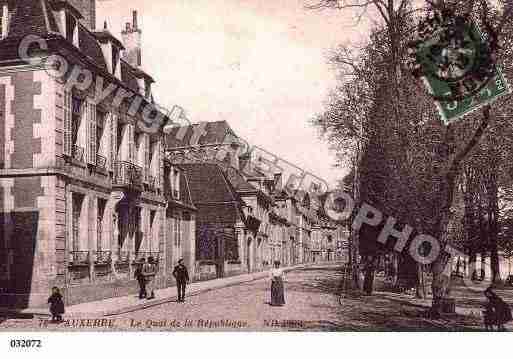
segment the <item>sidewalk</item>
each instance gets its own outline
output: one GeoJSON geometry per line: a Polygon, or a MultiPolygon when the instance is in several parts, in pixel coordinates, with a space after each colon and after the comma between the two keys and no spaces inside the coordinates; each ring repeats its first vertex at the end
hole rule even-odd
{"type": "MultiPolygon", "coordinates": [[[[163,304],[177,299],[177,290],[175,286],[165,288],[154,291],[156,298],[152,300],[140,299],[134,294],[128,296],[112,298],[96,301],[78,304],[66,307],[66,312],[65,316],[68,318],[83,318],[87,316],[94,316],[94,317],[115,315],[139,310],[163,304]]],[[[268,277],[268,271],[259,272],[205,281],[199,282],[194,282],[187,286],[186,297],[197,295],[208,291],[257,280],[268,277]]],[[[282,268],[286,271],[296,270],[308,267],[319,266],[311,263],[282,268]]],[[[48,309],[33,309],[29,311],[38,317],[49,316],[48,309]]],[[[337,265],[337,263],[331,263],[328,265],[337,265]]],[[[29,313],[27,310],[23,312],[29,313]]]]}

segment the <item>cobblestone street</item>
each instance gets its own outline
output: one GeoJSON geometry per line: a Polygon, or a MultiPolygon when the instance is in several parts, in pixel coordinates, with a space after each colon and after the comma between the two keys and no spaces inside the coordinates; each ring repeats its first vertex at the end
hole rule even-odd
{"type": "Polygon", "coordinates": [[[286,305],[282,307],[269,306],[270,293],[268,280],[264,279],[209,291],[186,298],[186,303],[171,302],[145,309],[103,318],[75,318],[58,325],[53,324],[43,325],[40,319],[7,319],[0,323],[0,330],[24,330],[28,329],[58,331],[77,330],[81,331],[123,330],[184,331],[211,330],[277,331],[390,331],[429,331],[480,330],[481,319],[468,315],[455,315],[448,319],[436,321],[425,319],[422,314],[427,308],[412,302],[412,297],[404,294],[399,295],[377,291],[372,297],[356,297],[345,300],[344,305],[340,306],[336,294],[340,279],[340,273],[334,268],[321,268],[317,267],[290,272],[286,276],[286,305]]]}

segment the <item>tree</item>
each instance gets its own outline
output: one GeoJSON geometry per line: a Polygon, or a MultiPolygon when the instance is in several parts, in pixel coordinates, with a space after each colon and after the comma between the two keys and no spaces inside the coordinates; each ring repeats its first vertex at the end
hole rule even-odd
{"type": "MultiPolygon", "coordinates": [[[[407,74],[404,68],[405,46],[412,21],[421,7],[414,8],[410,1],[383,0],[363,1],[338,1],[324,0],[308,7],[315,10],[330,7],[346,11],[357,11],[360,18],[364,16],[371,17],[376,13],[382,25],[371,34],[369,44],[381,56],[379,61],[369,62],[364,51],[352,59],[347,50],[341,52],[343,56],[338,56],[338,62],[353,72],[352,79],[340,86],[341,101],[332,102],[332,107],[314,121],[338,148],[344,143],[364,140],[365,155],[360,164],[361,171],[360,180],[361,191],[371,202],[374,193],[374,203],[381,201],[383,208],[390,207],[388,213],[399,215],[404,223],[414,223],[424,232],[428,232],[438,239],[442,248],[451,243],[450,233],[451,211],[462,165],[477,146],[492,121],[493,112],[490,106],[484,107],[480,116],[474,115],[462,122],[443,127],[431,110],[425,113],[420,110],[427,103],[418,91],[408,87],[404,79],[407,74]],[[423,202],[426,206],[416,211],[411,211],[412,196],[403,197],[405,192],[420,195],[419,188],[429,188],[423,202]],[[363,98],[367,110],[364,115],[353,117],[355,111],[349,110],[347,115],[340,114],[341,110],[363,98]],[[426,176],[418,176],[426,171],[415,159],[420,157],[431,158],[434,165],[433,172],[426,176]],[[383,155],[383,164],[375,168],[372,157],[376,155],[383,155]],[[393,187],[386,186],[391,181],[383,180],[379,175],[384,173],[398,183],[393,187]],[[356,93],[364,93],[361,98],[352,98],[348,93],[352,87],[356,93]],[[361,124],[364,136],[355,132],[355,120],[361,124]],[[413,145],[423,145],[423,151],[412,150],[413,145]],[[383,69],[381,80],[374,71],[379,68],[383,69]],[[424,137],[433,137],[435,141],[425,141],[424,137]],[[396,206],[405,200],[408,206],[396,206]],[[385,40],[382,44],[374,40],[379,38],[385,40]],[[420,116],[412,119],[411,114],[420,116]],[[408,192],[411,187],[417,191],[408,192]],[[413,184],[408,180],[414,178],[413,184]]],[[[457,11],[479,14],[482,25],[486,27],[492,38],[499,38],[513,7],[510,1],[502,5],[502,16],[498,18],[485,0],[461,2],[427,1],[428,5],[435,7],[453,6],[457,11]]],[[[432,313],[439,316],[443,298],[447,295],[450,283],[450,273],[446,272],[449,256],[439,256],[431,266],[433,276],[432,289],[433,294],[432,313]]],[[[492,178],[488,193],[492,196],[492,178]]]]}

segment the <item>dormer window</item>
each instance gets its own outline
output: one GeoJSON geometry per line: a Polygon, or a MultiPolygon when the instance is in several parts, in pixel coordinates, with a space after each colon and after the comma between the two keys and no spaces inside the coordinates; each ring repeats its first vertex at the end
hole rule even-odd
{"type": "Polygon", "coordinates": [[[173,169],[172,172],[172,180],[171,178],[172,184],[172,193],[173,199],[178,200],[180,200],[180,193],[179,189],[180,183],[180,173],[177,169],[173,169]]]}
{"type": "Polygon", "coordinates": [[[0,40],[5,38],[5,36],[6,38],[8,33],[9,19],[9,13],[8,4],[4,4],[0,10],[0,40]]]}
{"type": "Polygon", "coordinates": [[[115,46],[112,46],[112,73],[115,74],[116,74],[117,69],[120,59],[120,53],[119,49],[115,46]]]}
{"type": "Polygon", "coordinates": [[[70,42],[77,47],[79,46],[78,39],[78,24],[77,20],[71,13],[67,13],[66,16],[66,39],[70,42]]]}

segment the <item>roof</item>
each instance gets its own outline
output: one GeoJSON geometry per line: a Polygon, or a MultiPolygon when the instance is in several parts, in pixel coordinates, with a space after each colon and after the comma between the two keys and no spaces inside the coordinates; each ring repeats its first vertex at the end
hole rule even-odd
{"type": "Polygon", "coordinates": [[[233,187],[237,192],[255,192],[259,190],[256,188],[250,183],[245,180],[238,170],[230,166],[225,169],[225,174],[228,179],[233,187]]]}
{"type": "Polygon", "coordinates": [[[129,64],[123,60],[121,60],[121,76],[124,83],[132,90],[136,92],[140,91],[139,90],[139,84],[130,64],[129,64]]]}
{"type": "Polygon", "coordinates": [[[97,42],[94,34],[90,32],[86,27],[79,23],[78,25],[79,33],[79,48],[81,52],[95,63],[99,67],[107,71],[107,65],[101,48],[97,42]]]}
{"type": "Polygon", "coordinates": [[[233,190],[219,165],[211,163],[190,163],[188,164],[180,164],[180,167],[184,169],[188,177],[192,200],[193,204],[208,203],[223,203],[238,202],[238,198],[236,194],[233,190]]]}
{"type": "Polygon", "coordinates": [[[215,122],[204,122],[181,127],[178,126],[173,128],[166,136],[166,148],[170,149],[182,147],[188,147],[194,145],[216,144],[221,143],[226,143],[236,139],[237,137],[226,121],[217,121],[215,122]],[[197,143],[191,143],[191,139],[195,133],[195,129],[199,126],[205,127],[203,129],[203,135],[197,139],[197,143]]]}
{"type": "Polygon", "coordinates": [[[219,165],[210,163],[191,163],[187,164],[179,164],[186,174],[188,181],[191,198],[193,205],[198,209],[197,218],[197,222],[210,223],[236,223],[243,215],[241,209],[242,202],[237,195],[233,187],[231,186],[222,169],[219,165]]]}
{"type": "MultiPolygon", "coordinates": [[[[93,33],[78,21],[79,45],[78,49],[67,42],[60,32],[58,25],[58,19],[53,11],[65,7],[71,12],[79,14],[78,10],[66,1],[58,0],[15,0],[12,12],[8,34],[0,43],[0,60],[14,61],[19,59],[18,50],[18,42],[27,35],[35,35],[47,39],[58,41],[56,48],[67,46],[78,52],[103,71],[102,75],[108,74],[107,64],[98,39],[109,39],[119,46],[123,44],[106,31],[93,33]]],[[[153,81],[149,75],[121,60],[121,83],[136,93],[139,93],[138,85],[136,76],[143,76],[153,81]]]]}
{"type": "Polygon", "coordinates": [[[45,35],[59,31],[48,0],[16,0],[15,5],[10,22],[8,37],[13,38],[21,38],[31,34],[38,35],[45,35]]]}

